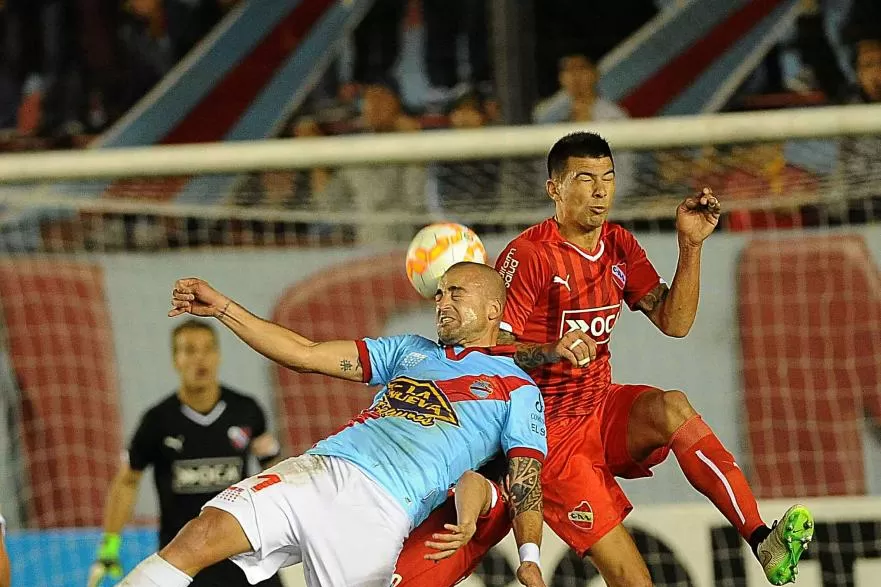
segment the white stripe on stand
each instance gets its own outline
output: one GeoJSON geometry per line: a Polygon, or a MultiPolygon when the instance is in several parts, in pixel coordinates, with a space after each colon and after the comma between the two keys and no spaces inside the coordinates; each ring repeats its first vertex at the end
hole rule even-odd
{"type": "Polygon", "coordinates": [[[722,482],[725,488],[737,514],[742,524],[745,523],[745,519],[736,500],[733,490],[727,479],[716,465],[699,450],[696,453],[699,459],[705,463],[719,478],[722,482]]]}

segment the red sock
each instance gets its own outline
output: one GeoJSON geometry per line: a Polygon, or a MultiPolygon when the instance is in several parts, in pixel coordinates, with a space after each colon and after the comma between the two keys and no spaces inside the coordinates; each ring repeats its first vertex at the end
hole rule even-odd
{"type": "Polygon", "coordinates": [[[692,486],[708,498],[738,531],[745,540],[749,540],[753,532],[764,524],[758,512],[756,500],[743,473],[734,461],[734,457],[728,452],[706,423],[698,415],[689,419],[673,433],[670,445],[684,474],[692,486]]]}

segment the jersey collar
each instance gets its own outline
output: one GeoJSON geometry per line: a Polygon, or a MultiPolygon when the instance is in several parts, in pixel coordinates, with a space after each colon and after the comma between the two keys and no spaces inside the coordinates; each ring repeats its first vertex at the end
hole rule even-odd
{"type": "Polygon", "coordinates": [[[553,235],[563,244],[571,248],[580,255],[586,259],[593,262],[597,261],[604,254],[604,243],[607,231],[608,223],[604,222],[601,228],[601,233],[598,243],[593,252],[589,252],[575,244],[565,239],[560,232],[559,227],[559,223],[554,216],[550,220],[552,225],[553,235]]]}
{"type": "Polygon", "coordinates": [[[473,352],[495,356],[504,356],[513,357],[516,350],[515,345],[498,345],[490,347],[472,347],[450,346],[443,346],[447,358],[454,360],[460,360],[464,358],[468,355],[473,352]]]}

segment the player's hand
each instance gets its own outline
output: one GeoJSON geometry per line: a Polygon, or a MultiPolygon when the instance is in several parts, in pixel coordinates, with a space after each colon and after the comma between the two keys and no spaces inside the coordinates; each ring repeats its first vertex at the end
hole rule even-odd
{"type": "Polygon", "coordinates": [[[122,576],[123,571],[119,556],[119,551],[121,542],[118,534],[106,534],[103,539],[97,555],[97,560],[90,566],[87,587],[97,587],[101,585],[105,582],[105,578],[110,579],[109,583],[115,584],[122,576]]]}
{"type": "Polygon", "coordinates": [[[691,246],[698,246],[711,234],[718,224],[721,212],[721,205],[710,188],[705,187],[700,194],[686,198],[677,208],[676,217],[676,229],[681,243],[691,246]]]}
{"type": "Polygon", "coordinates": [[[596,358],[597,350],[596,342],[583,331],[578,328],[566,333],[556,344],[553,352],[560,358],[557,360],[566,360],[575,367],[585,367],[596,358]]]}
{"type": "Polygon", "coordinates": [[[187,313],[202,317],[214,317],[219,315],[226,307],[230,300],[212,287],[205,281],[197,278],[186,278],[175,281],[171,300],[172,308],[168,313],[169,318],[187,313]]]}
{"type": "Polygon", "coordinates": [[[450,532],[446,533],[436,533],[432,535],[433,540],[424,543],[429,547],[439,551],[425,555],[425,559],[438,561],[450,557],[460,548],[466,545],[471,539],[476,531],[476,522],[469,522],[457,525],[447,524],[443,526],[450,532]]]}
{"type": "Polygon", "coordinates": [[[528,587],[546,587],[546,584],[543,579],[541,573],[540,568],[535,562],[522,562],[517,571],[517,578],[520,583],[528,587]]]}

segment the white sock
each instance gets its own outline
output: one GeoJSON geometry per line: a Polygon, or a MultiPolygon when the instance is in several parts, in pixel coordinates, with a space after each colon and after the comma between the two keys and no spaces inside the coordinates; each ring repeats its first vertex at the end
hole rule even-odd
{"type": "Polygon", "coordinates": [[[119,583],[118,587],[187,587],[193,579],[163,559],[157,554],[153,554],[138,565],[119,583]]]}

